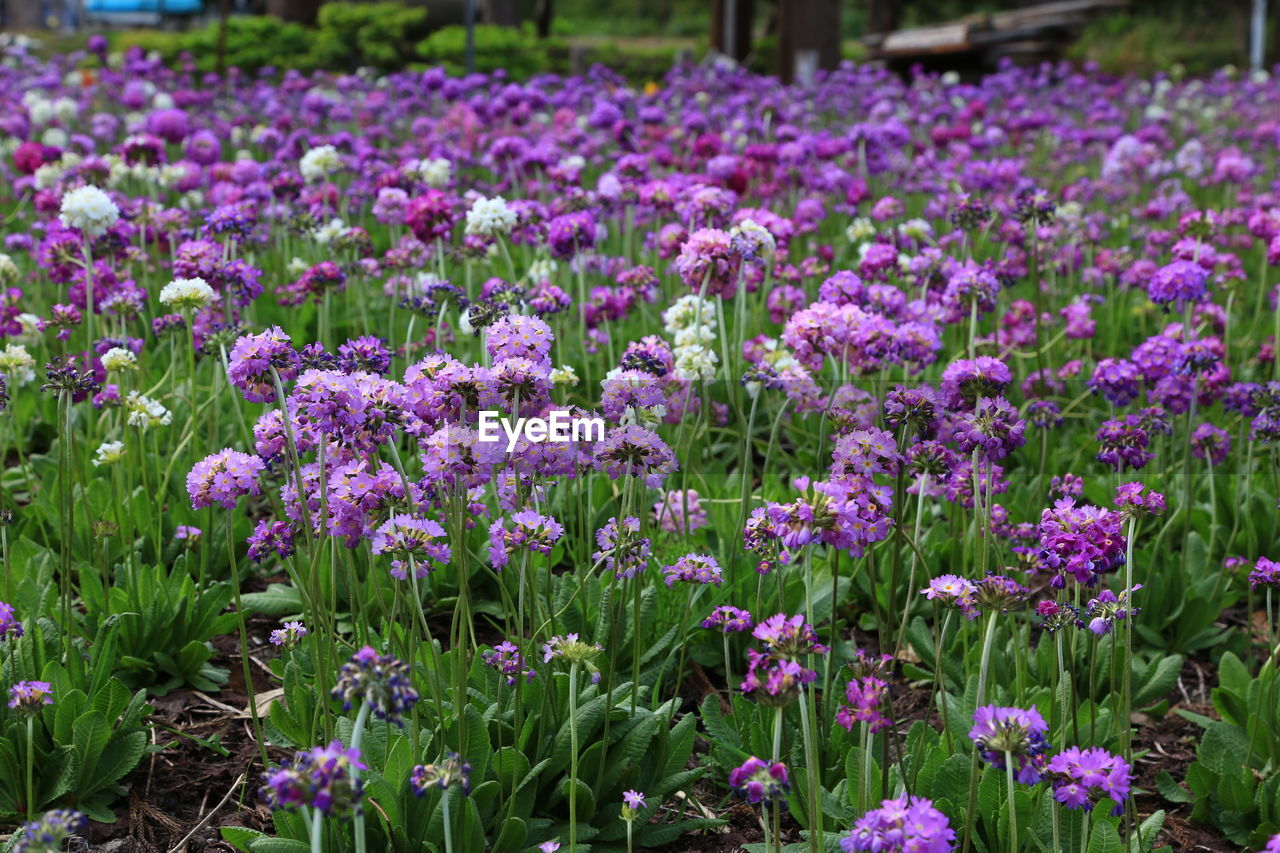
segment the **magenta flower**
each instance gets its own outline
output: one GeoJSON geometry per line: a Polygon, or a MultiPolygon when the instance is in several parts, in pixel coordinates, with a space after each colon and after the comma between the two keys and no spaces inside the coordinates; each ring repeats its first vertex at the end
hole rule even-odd
{"type": "Polygon", "coordinates": [[[728,779],[729,786],[738,794],[752,804],[767,803],[786,796],[790,788],[789,778],[786,766],[781,762],[769,763],[753,755],[741,765],[731,770],[728,779]]]}
{"type": "Polygon", "coordinates": [[[284,384],[297,376],[300,365],[299,354],[292,348],[290,336],[278,326],[272,326],[260,334],[244,336],[236,340],[228,359],[228,377],[232,385],[241,389],[246,400],[253,402],[275,402],[276,396],[274,372],[284,384]]]}
{"type": "Polygon", "coordinates": [[[15,610],[12,605],[4,602],[0,602],[0,640],[9,637],[22,637],[24,631],[21,622],[17,619],[15,610]]]}
{"type": "Polygon", "coordinates": [[[1040,780],[1043,763],[1043,754],[1047,748],[1045,737],[1049,727],[1037,710],[988,705],[977,708],[974,715],[974,725],[968,735],[984,759],[996,767],[1004,769],[1006,760],[1016,760],[1016,779],[1024,784],[1034,784],[1040,780]]]}
{"type": "Polygon", "coordinates": [[[1092,810],[1096,801],[1104,797],[1111,799],[1116,804],[1112,816],[1121,814],[1129,794],[1133,777],[1130,765],[1118,756],[1096,747],[1085,749],[1070,747],[1049,759],[1044,774],[1052,786],[1054,799],[1069,809],[1092,810]]]}
{"type": "Polygon", "coordinates": [[[701,623],[703,628],[717,628],[726,634],[746,631],[751,629],[754,625],[751,615],[748,611],[727,605],[715,608],[707,618],[701,623]]]}

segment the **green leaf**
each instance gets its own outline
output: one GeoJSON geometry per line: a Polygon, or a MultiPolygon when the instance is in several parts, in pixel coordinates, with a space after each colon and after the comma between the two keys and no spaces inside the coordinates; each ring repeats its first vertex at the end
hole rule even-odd
{"type": "Polygon", "coordinates": [[[242,853],[250,853],[252,843],[258,839],[267,837],[264,833],[246,827],[234,826],[225,826],[220,828],[221,838],[231,844],[242,853]]]}
{"type": "Polygon", "coordinates": [[[1113,823],[1103,820],[1097,822],[1091,829],[1087,853],[1122,853],[1123,845],[1113,823]]]}
{"type": "Polygon", "coordinates": [[[263,837],[252,842],[251,849],[252,853],[310,853],[310,846],[298,840],[281,838],[263,837]]]}
{"type": "Polygon", "coordinates": [[[1167,801],[1180,804],[1185,803],[1191,803],[1195,801],[1195,796],[1179,786],[1168,771],[1162,770],[1156,776],[1156,785],[1159,792],[1167,801]]]}

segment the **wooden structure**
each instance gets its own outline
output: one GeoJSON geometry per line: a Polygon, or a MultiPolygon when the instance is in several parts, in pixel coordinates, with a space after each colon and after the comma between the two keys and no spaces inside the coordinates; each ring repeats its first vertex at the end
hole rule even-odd
{"type": "Polygon", "coordinates": [[[864,41],[869,50],[869,58],[883,61],[891,68],[902,70],[917,64],[932,70],[952,69],[978,71],[990,70],[1006,56],[1021,64],[1058,59],[1091,19],[1101,14],[1126,7],[1130,0],[1060,0],[991,14],[975,14],[942,24],[900,30],[867,36],[864,41]]]}

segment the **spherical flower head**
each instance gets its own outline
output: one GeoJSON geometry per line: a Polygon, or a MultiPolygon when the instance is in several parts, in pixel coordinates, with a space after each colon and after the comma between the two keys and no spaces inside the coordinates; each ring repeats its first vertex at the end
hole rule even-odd
{"type": "Polygon", "coordinates": [[[293,811],[303,807],[315,809],[326,815],[344,814],[358,808],[362,792],[358,782],[353,778],[352,770],[367,770],[358,750],[344,748],[340,741],[335,740],[325,746],[297,752],[292,760],[264,773],[260,794],[272,810],[293,811]]]}
{"type": "Polygon", "coordinates": [[[527,666],[518,646],[509,641],[505,641],[480,655],[485,664],[503,674],[509,687],[515,686],[519,677],[523,676],[526,681],[531,681],[536,675],[536,671],[527,666]]]}
{"type": "Polygon", "coordinates": [[[88,827],[88,820],[85,815],[77,811],[66,809],[56,809],[43,814],[38,821],[27,822],[17,837],[11,853],[59,853],[64,850],[67,839],[85,832],[88,827]]]}
{"type": "Polygon", "coordinates": [[[1148,294],[1154,303],[1162,306],[1171,304],[1178,307],[1188,304],[1202,301],[1207,294],[1209,282],[1209,272],[1198,263],[1186,260],[1176,260],[1160,268],[1153,274],[1147,286],[1148,294]]]}
{"type": "Polygon", "coordinates": [[[471,236],[493,238],[506,236],[514,229],[518,221],[517,213],[511,208],[502,196],[491,198],[478,198],[467,212],[465,222],[465,234],[471,236]]]}
{"type": "Polygon", "coordinates": [[[1058,589],[1065,587],[1065,577],[1070,576],[1083,586],[1096,586],[1103,573],[1116,569],[1124,563],[1127,540],[1122,531],[1124,517],[1119,513],[1089,505],[1077,506],[1072,498],[1065,498],[1056,502],[1053,508],[1044,510],[1038,528],[1040,549],[1037,556],[1041,565],[1055,573],[1049,584],[1058,589]]]}
{"type": "Polygon", "coordinates": [[[630,822],[635,819],[637,812],[647,807],[645,795],[633,789],[623,792],[623,803],[621,811],[621,816],[624,821],[630,822]]]}
{"type": "Polygon", "coordinates": [[[1018,779],[1025,784],[1033,784],[1040,779],[1040,763],[1038,759],[1047,749],[1045,738],[1048,727],[1038,710],[988,705],[977,708],[974,715],[974,725],[968,735],[985,760],[1003,770],[1005,760],[1018,760],[1018,779]]]}
{"type": "Polygon", "coordinates": [[[1140,612],[1130,604],[1133,593],[1141,589],[1143,585],[1137,584],[1130,589],[1123,590],[1118,594],[1110,590],[1102,590],[1098,596],[1089,601],[1085,611],[1088,629],[1095,634],[1102,635],[1109,633],[1115,624],[1140,612]]]}
{"type": "Polygon", "coordinates": [[[987,356],[980,356],[975,359],[963,359],[955,361],[943,370],[939,391],[939,396],[945,406],[957,411],[971,408],[976,400],[983,397],[998,397],[1012,381],[1012,374],[1008,366],[998,359],[987,356]]]}
{"type": "Polygon", "coordinates": [[[857,820],[849,834],[839,841],[842,852],[869,851],[876,853],[949,853],[954,849],[955,833],[944,814],[934,807],[932,801],[921,797],[903,797],[882,801],[880,808],[869,811],[857,820]]]}
{"type": "Polygon", "coordinates": [[[1099,461],[1120,472],[1127,468],[1141,469],[1155,457],[1149,450],[1149,433],[1141,426],[1140,419],[1135,415],[1128,415],[1122,420],[1111,419],[1103,422],[1095,434],[1099,444],[1099,451],[1096,456],[1099,461]]]}
{"type": "Polygon", "coordinates": [[[458,787],[464,796],[470,793],[470,784],[471,766],[456,753],[449,753],[444,760],[434,764],[420,765],[414,767],[410,778],[411,789],[415,796],[421,797],[431,788],[446,790],[450,787],[458,787]]]}
{"type": "Polygon", "coordinates": [[[446,535],[442,526],[434,520],[405,514],[396,514],[377,528],[371,542],[373,554],[387,554],[393,558],[391,572],[396,579],[405,580],[408,576],[408,568],[412,566],[418,579],[424,577],[434,568],[433,562],[443,565],[448,564],[451,558],[451,549],[448,543],[439,541],[446,535]]]}
{"type": "Polygon", "coordinates": [[[358,651],[342,666],[336,684],[330,693],[336,698],[342,700],[344,709],[349,711],[359,702],[367,703],[377,717],[403,726],[402,716],[418,701],[418,693],[410,684],[407,668],[395,657],[378,655],[372,647],[366,646],[358,651]]]}
{"type": "Polygon", "coordinates": [[[294,527],[290,522],[261,519],[256,523],[254,531],[247,540],[248,546],[247,556],[255,563],[261,563],[273,552],[282,559],[286,559],[294,554],[294,527]]]}
{"type": "Polygon", "coordinates": [[[17,619],[14,607],[7,603],[0,601],[0,641],[9,638],[15,638],[23,636],[24,630],[21,622],[17,619]]]}
{"type": "Polygon", "coordinates": [[[549,641],[543,645],[543,658],[546,663],[558,658],[573,666],[582,666],[587,669],[594,684],[600,680],[600,673],[594,662],[596,657],[604,651],[602,646],[581,641],[577,633],[552,636],[549,641]]]}
{"type": "Polygon", "coordinates": [[[9,696],[8,707],[28,715],[33,715],[37,713],[45,706],[53,704],[52,687],[51,683],[40,681],[23,681],[12,685],[9,690],[9,696]]]}
{"type": "Polygon", "coordinates": [[[547,363],[555,337],[547,323],[539,318],[520,315],[506,315],[485,328],[485,346],[494,363],[509,359],[525,359],[535,364],[547,363]]]}
{"type": "Polygon", "coordinates": [[[118,222],[120,213],[118,208],[108,195],[97,187],[86,185],[65,193],[62,198],[59,218],[64,227],[80,231],[88,237],[99,237],[118,222]]]}
{"type": "Polygon", "coordinates": [[[307,629],[300,621],[288,621],[280,628],[272,631],[269,636],[269,642],[286,650],[290,650],[297,647],[308,633],[307,629]]]}
{"type": "Polygon", "coordinates": [[[282,384],[297,377],[300,366],[300,357],[291,344],[291,338],[278,326],[273,326],[259,334],[243,336],[237,339],[231,351],[228,362],[228,377],[231,383],[242,391],[246,400],[250,402],[276,402],[275,378],[277,374],[282,384]]]}
{"type": "Polygon", "coordinates": [[[1201,423],[1193,431],[1191,437],[1191,450],[1194,457],[1199,459],[1206,460],[1212,465],[1219,465],[1226,460],[1231,448],[1231,440],[1230,435],[1226,430],[1209,423],[1201,423]]]}
{"type": "Polygon", "coordinates": [[[789,778],[786,766],[782,762],[770,763],[752,755],[741,765],[731,770],[728,779],[729,785],[737,794],[753,804],[767,803],[786,796],[790,788],[789,778]]]}
{"type": "Polygon", "coordinates": [[[837,710],[835,721],[849,731],[858,723],[867,724],[869,732],[874,733],[890,725],[892,721],[882,714],[881,710],[888,696],[888,683],[879,677],[869,675],[850,680],[846,685],[845,691],[846,703],[837,710]]]}
{"type": "Polygon", "coordinates": [[[202,278],[176,278],[164,286],[159,295],[160,304],[180,312],[195,312],[215,302],[217,298],[216,291],[202,278]]]}
{"type": "Polygon", "coordinates": [[[727,605],[723,605],[715,608],[707,618],[702,621],[702,627],[710,629],[715,628],[726,634],[743,632],[751,629],[754,624],[750,613],[746,610],[727,605]]]}
{"type": "Polygon", "coordinates": [[[731,298],[736,292],[741,265],[742,255],[733,250],[731,234],[715,228],[704,228],[693,232],[686,240],[676,260],[676,269],[684,284],[697,294],[714,297],[731,298]]]}
{"type": "Polygon", "coordinates": [[[570,259],[581,252],[589,250],[594,246],[597,238],[597,228],[593,216],[585,211],[575,211],[554,218],[547,223],[547,242],[553,256],[562,259],[570,259]]]}
{"type": "Polygon", "coordinates": [[[984,458],[995,461],[1002,458],[1025,443],[1025,423],[1018,415],[1017,411],[1002,397],[983,397],[978,399],[973,410],[964,414],[956,424],[955,437],[959,451],[967,454],[978,450],[984,458]]]}
{"type": "Polygon", "coordinates": [[[1131,766],[1120,757],[1098,747],[1083,749],[1073,746],[1050,758],[1045,769],[1045,775],[1052,785],[1054,798],[1066,808],[1091,810],[1099,799],[1106,797],[1114,802],[1113,816],[1121,814],[1129,794],[1133,777],[1131,766]]]}
{"type": "Polygon", "coordinates": [[[1030,597],[1030,590],[1007,576],[995,574],[989,574],[975,582],[974,599],[979,609],[984,612],[1008,612],[1018,607],[1030,597]]]}
{"type": "Polygon", "coordinates": [[[299,170],[306,182],[313,183],[320,181],[342,167],[342,160],[336,148],[331,145],[321,145],[307,151],[302,157],[299,163],[299,170]]]}
{"type": "Polygon", "coordinates": [[[651,539],[639,536],[640,523],[638,518],[629,516],[620,521],[614,516],[595,534],[598,550],[592,554],[593,563],[603,561],[605,570],[613,572],[618,580],[633,578],[645,569],[651,555],[651,539]]]}
{"type": "Polygon", "coordinates": [[[137,356],[130,350],[122,347],[112,347],[103,353],[100,360],[104,369],[110,373],[120,373],[136,370],[138,366],[137,356]]]}
{"type": "Polygon", "coordinates": [[[631,424],[617,427],[609,431],[605,439],[594,447],[594,466],[596,470],[605,472],[613,481],[622,476],[632,476],[640,478],[651,488],[659,488],[666,476],[678,470],[678,464],[674,454],[657,434],[638,425],[631,424]]]}
{"type": "Polygon", "coordinates": [[[224,449],[196,463],[187,475],[187,486],[193,508],[199,509],[217,504],[228,510],[234,508],[239,497],[246,495],[260,495],[262,491],[258,478],[265,466],[260,457],[229,449],[224,449]]]}
{"type": "Polygon", "coordinates": [[[113,465],[121,460],[126,452],[126,447],[124,443],[120,441],[109,441],[102,444],[95,450],[95,457],[91,463],[96,467],[100,467],[104,465],[113,465]]]}
{"type": "Polygon", "coordinates": [[[970,261],[954,271],[949,277],[943,299],[950,304],[966,309],[976,305],[979,312],[985,313],[995,309],[1000,290],[1000,284],[997,278],[985,267],[970,261]]]}
{"type": "Polygon", "coordinates": [[[673,587],[676,582],[721,585],[723,581],[722,571],[717,561],[711,555],[695,554],[691,553],[680,557],[674,564],[663,567],[664,576],[668,587],[673,587]]]}

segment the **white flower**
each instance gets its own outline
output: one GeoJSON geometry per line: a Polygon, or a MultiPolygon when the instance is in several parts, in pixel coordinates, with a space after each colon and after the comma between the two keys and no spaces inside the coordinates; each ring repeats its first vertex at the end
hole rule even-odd
{"type": "Polygon", "coordinates": [[[491,199],[480,198],[475,201],[466,215],[465,233],[470,236],[499,237],[508,234],[517,224],[517,215],[508,205],[504,198],[498,196],[491,199]]]}
{"type": "Polygon", "coordinates": [[[173,98],[169,93],[163,92],[157,92],[152,99],[152,107],[157,110],[163,110],[172,109],[175,103],[173,98]]]}
{"type": "Polygon", "coordinates": [[[287,266],[287,271],[292,275],[299,276],[308,270],[309,266],[306,261],[299,257],[294,257],[287,266]]]}
{"type": "Polygon", "coordinates": [[[662,315],[665,332],[673,335],[680,331],[696,325],[710,326],[714,329],[716,322],[716,308],[714,302],[704,299],[700,300],[696,294],[687,294],[674,302],[662,315]],[[698,310],[700,301],[702,310],[698,310]]]}
{"type": "Polygon", "coordinates": [[[854,219],[846,229],[846,237],[850,243],[858,243],[870,239],[876,232],[876,228],[869,218],[862,217],[854,219]]]}
{"type": "Polygon", "coordinates": [[[69,137],[66,131],[58,127],[51,127],[44,130],[41,136],[41,142],[46,145],[59,148],[65,147],[68,143],[69,137]]]}
{"type": "Polygon", "coordinates": [[[716,366],[718,359],[714,351],[699,345],[694,345],[677,348],[674,352],[675,360],[674,373],[677,378],[684,379],[714,379],[716,372],[716,366]]]}
{"type": "Polygon", "coordinates": [[[315,241],[322,245],[327,245],[342,234],[348,229],[342,219],[338,218],[333,218],[327,223],[319,226],[312,231],[312,236],[315,241]]]}
{"type": "Polygon", "coordinates": [[[915,218],[907,221],[898,226],[899,232],[904,235],[918,242],[922,242],[928,239],[932,234],[932,227],[925,219],[915,218]]]}
{"type": "Polygon", "coordinates": [[[548,279],[553,275],[556,268],[556,263],[553,259],[547,258],[540,258],[534,260],[530,265],[526,275],[528,280],[534,282],[540,282],[548,279]]]}
{"type": "Polygon", "coordinates": [[[572,365],[565,365],[551,370],[549,377],[551,381],[556,384],[564,384],[570,386],[577,386],[579,379],[572,365]]]}
{"type": "Polygon", "coordinates": [[[417,165],[417,171],[422,181],[430,187],[439,189],[447,185],[452,178],[453,170],[451,162],[444,158],[433,158],[419,161],[417,165]]]}
{"type": "Polygon", "coordinates": [[[341,168],[342,163],[336,148],[331,145],[324,145],[311,149],[304,154],[300,161],[300,170],[303,177],[308,183],[319,181],[331,173],[341,168]]]}
{"type": "Polygon", "coordinates": [[[119,217],[119,209],[106,193],[94,186],[86,185],[64,194],[61,203],[60,220],[65,227],[82,230],[87,235],[93,237],[100,236],[116,223],[119,217]]]}
{"type": "Polygon", "coordinates": [[[114,464],[122,459],[125,454],[126,450],[124,443],[119,441],[105,442],[96,449],[96,458],[91,462],[95,467],[114,464]]]}
{"type": "Polygon", "coordinates": [[[0,284],[10,285],[18,279],[20,272],[17,266],[9,255],[0,253],[0,284]]]}
{"type": "Polygon", "coordinates": [[[137,357],[131,350],[120,347],[111,347],[100,358],[105,371],[112,372],[130,371],[137,368],[137,357]]]}
{"type": "Polygon", "coordinates": [[[49,189],[55,186],[60,179],[64,170],[60,163],[48,163],[38,167],[34,175],[34,184],[37,190],[49,189]]]}
{"type": "Polygon", "coordinates": [[[11,336],[12,340],[21,343],[35,343],[40,340],[43,329],[42,319],[38,315],[28,312],[23,312],[17,316],[16,320],[21,324],[22,330],[19,335],[11,336]]]}
{"type": "Polygon", "coordinates": [[[32,381],[35,377],[34,369],[35,361],[22,344],[8,344],[0,354],[0,370],[14,387],[20,387],[32,381]]]}
{"type": "Polygon", "coordinates": [[[62,97],[54,101],[52,107],[54,115],[60,120],[65,123],[71,123],[77,116],[79,112],[79,107],[75,101],[66,97],[62,97]]]}
{"type": "Polygon", "coordinates": [[[716,334],[712,327],[704,325],[691,326],[675,331],[673,335],[673,345],[678,348],[708,344],[716,340],[716,334]]]}
{"type": "Polygon", "coordinates": [[[163,287],[159,295],[160,304],[179,310],[197,310],[215,301],[217,297],[212,287],[201,277],[187,279],[183,278],[174,279],[163,287]]]}
{"type": "Polygon", "coordinates": [[[154,426],[169,426],[172,421],[172,413],[157,401],[135,391],[131,391],[125,401],[125,407],[128,411],[127,423],[131,426],[138,427],[144,431],[154,426]]]}

